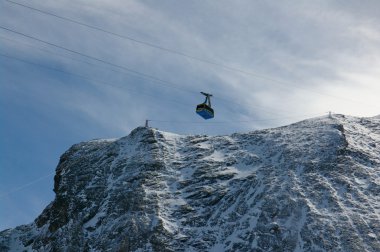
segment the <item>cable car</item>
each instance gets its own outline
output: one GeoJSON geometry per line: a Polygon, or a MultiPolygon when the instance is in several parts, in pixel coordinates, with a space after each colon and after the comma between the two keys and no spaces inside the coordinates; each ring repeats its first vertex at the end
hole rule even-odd
{"type": "Polygon", "coordinates": [[[206,97],[205,101],[202,103],[197,105],[196,109],[196,113],[205,119],[210,119],[214,117],[214,111],[211,107],[211,102],[210,97],[213,95],[206,93],[202,92],[200,93],[206,96],[206,97]]]}

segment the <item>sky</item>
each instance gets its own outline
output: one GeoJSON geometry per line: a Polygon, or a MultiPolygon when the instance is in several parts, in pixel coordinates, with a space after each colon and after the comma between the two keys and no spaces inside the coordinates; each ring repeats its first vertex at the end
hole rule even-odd
{"type": "Polygon", "coordinates": [[[150,126],[166,131],[182,134],[197,134],[222,135],[285,125],[309,118],[326,115],[328,111],[367,118],[380,114],[379,98],[380,94],[380,2],[376,0],[357,1],[343,0],[234,1],[230,0],[156,1],[138,0],[118,1],[80,0],[76,1],[0,0],[0,230],[32,222],[54,198],[53,179],[60,156],[73,144],[93,139],[123,137],[136,127],[144,125],[146,119],[150,119],[150,126]],[[195,113],[195,106],[204,101],[200,91],[212,93],[212,105],[215,111],[215,119],[205,121],[195,113]]]}

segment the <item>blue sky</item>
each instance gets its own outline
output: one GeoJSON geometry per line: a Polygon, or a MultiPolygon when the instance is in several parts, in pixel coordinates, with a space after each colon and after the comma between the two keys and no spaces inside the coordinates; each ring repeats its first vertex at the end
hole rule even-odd
{"type": "Polygon", "coordinates": [[[116,138],[124,136],[147,119],[152,119],[151,125],[162,130],[185,134],[227,134],[283,125],[332,111],[357,116],[374,116],[379,114],[380,76],[380,1],[294,1],[84,1],[36,1],[14,0],[26,5],[153,45],[149,46],[60,19],[2,0],[0,4],[0,26],[77,52],[73,53],[0,28],[0,217],[0,230],[31,222],[53,199],[53,174],[61,154],[73,144],[96,138],[116,138]],[[214,93],[213,106],[216,112],[216,118],[206,123],[195,112],[195,105],[203,101],[199,91],[214,93]],[[158,47],[177,52],[171,53],[158,47]],[[79,53],[98,59],[94,60],[79,53]],[[105,61],[118,67],[98,61],[105,61]]]}

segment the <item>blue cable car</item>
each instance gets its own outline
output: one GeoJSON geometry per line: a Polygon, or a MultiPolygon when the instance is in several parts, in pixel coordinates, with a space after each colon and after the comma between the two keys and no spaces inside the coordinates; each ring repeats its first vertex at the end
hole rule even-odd
{"type": "Polygon", "coordinates": [[[196,113],[205,119],[210,119],[214,117],[214,111],[211,107],[211,102],[210,97],[213,95],[202,92],[200,93],[206,96],[206,98],[204,102],[198,105],[197,105],[196,109],[196,113]]]}

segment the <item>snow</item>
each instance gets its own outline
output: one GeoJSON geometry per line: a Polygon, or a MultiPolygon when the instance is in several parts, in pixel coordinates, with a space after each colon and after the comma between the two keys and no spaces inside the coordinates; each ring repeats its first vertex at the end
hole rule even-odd
{"type": "MultiPolygon", "coordinates": [[[[225,160],[224,158],[225,156],[223,152],[219,151],[214,151],[212,155],[206,157],[205,160],[208,160],[217,162],[221,162],[225,160]]],[[[208,149],[205,144],[204,145],[203,143],[201,148],[208,149]]]]}
{"type": "Polygon", "coordinates": [[[83,227],[86,229],[90,227],[95,227],[98,222],[100,218],[105,217],[107,214],[104,212],[98,212],[94,217],[87,222],[85,223],[83,227]]]}
{"type": "Polygon", "coordinates": [[[376,234],[372,233],[368,233],[368,236],[372,238],[377,239],[377,238],[376,234]]]}

